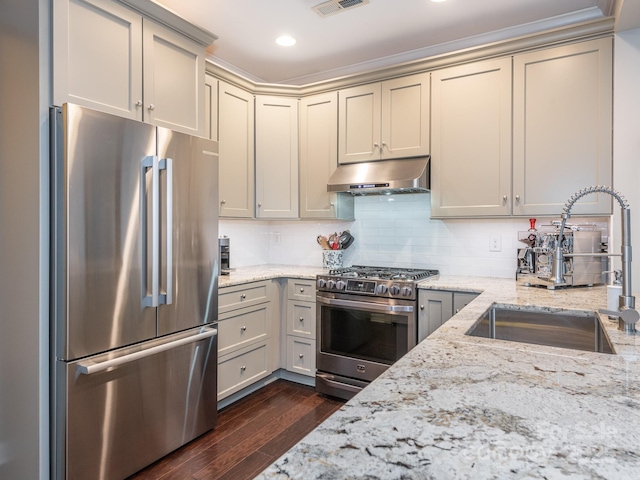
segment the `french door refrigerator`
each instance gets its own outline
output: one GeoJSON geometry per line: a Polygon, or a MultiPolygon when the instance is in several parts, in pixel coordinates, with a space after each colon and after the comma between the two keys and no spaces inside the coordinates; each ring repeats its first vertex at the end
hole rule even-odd
{"type": "Polygon", "coordinates": [[[215,426],[217,411],[217,387],[218,175],[217,143],[69,104],[51,109],[51,192],[51,245],[52,379],[52,471],[54,478],[79,479],[123,479],[215,426]]]}

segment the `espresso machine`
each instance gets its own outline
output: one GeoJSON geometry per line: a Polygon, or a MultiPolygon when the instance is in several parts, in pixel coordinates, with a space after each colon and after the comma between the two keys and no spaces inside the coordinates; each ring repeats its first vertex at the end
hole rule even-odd
{"type": "MultiPolygon", "coordinates": [[[[567,286],[589,286],[606,283],[603,273],[607,271],[607,261],[605,257],[583,255],[590,253],[599,254],[607,251],[607,246],[602,240],[602,233],[593,225],[567,225],[562,236],[562,252],[567,255],[562,266],[563,275],[567,286]],[[570,254],[582,254],[574,256],[570,254]]],[[[545,287],[551,289],[555,288],[553,280],[553,271],[554,253],[559,242],[561,223],[557,222],[535,228],[535,219],[530,219],[531,227],[527,232],[518,232],[518,239],[527,246],[518,249],[516,278],[526,278],[526,284],[545,287]]]]}

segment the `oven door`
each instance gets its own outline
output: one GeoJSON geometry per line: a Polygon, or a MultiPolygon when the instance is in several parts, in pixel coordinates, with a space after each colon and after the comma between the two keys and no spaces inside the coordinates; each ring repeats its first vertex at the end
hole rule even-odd
{"type": "Polygon", "coordinates": [[[417,334],[415,301],[332,293],[318,292],[317,297],[317,370],[364,381],[372,381],[416,345],[417,334]]]}

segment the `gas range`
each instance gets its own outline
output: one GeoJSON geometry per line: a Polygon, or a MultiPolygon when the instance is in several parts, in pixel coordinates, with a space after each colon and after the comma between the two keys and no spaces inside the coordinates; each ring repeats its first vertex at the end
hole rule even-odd
{"type": "Polygon", "coordinates": [[[419,269],[387,267],[354,266],[345,268],[331,270],[326,274],[317,276],[317,288],[319,292],[335,292],[391,298],[400,298],[411,300],[418,298],[415,285],[419,280],[438,276],[439,271],[431,269],[419,269]]]}

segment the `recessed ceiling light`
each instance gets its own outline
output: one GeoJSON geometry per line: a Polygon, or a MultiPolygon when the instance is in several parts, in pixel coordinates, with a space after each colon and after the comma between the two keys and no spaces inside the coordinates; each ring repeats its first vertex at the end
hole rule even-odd
{"type": "Polygon", "coordinates": [[[276,43],[281,46],[292,46],[296,44],[296,39],[288,35],[282,35],[276,39],[276,43]]]}

